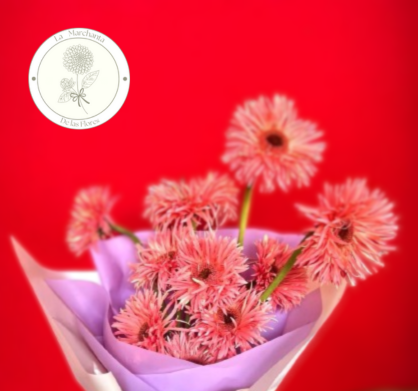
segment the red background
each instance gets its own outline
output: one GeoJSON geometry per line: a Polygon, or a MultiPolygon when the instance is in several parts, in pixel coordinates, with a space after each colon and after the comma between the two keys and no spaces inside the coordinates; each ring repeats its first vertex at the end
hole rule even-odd
{"type": "Polygon", "coordinates": [[[115,217],[122,224],[135,229],[149,226],[141,217],[145,188],[163,177],[176,178],[205,174],[209,169],[226,170],[220,161],[224,140],[224,132],[235,107],[244,100],[262,94],[284,93],[296,100],[302,117],[314,120],[325,130],[328,146],[324,161],[310,188],[268,195],[256,194],[250,225],[299,233],[307,224],[292,207],[295,202],[314,203],[324,181],[341,182],[348,176],[368,178],[372,187],[381,187],[395,203],[401,226],[397,243],[398,251],[386,258],[387,267],[377,275],[349,290],[330,320],[284,381],[281,391],[319,389],[323,391],[361,390],[383,386],[409,387],[418,385],[417,356],[418,346],[416,225],[417,217],[417,117],[415,112],[417,84],[417,2],[396,0],[306,1],[231,1],[121,1],[1,2],[1,19],[0,235],[1,279],[0,365],[2,389],[67,390],[78,389],[12,252],[9,237],[12,233],[45,265],[59,269],[90,269],[92,265],[88,255],[76,260],[68,251],[64,239],[71,204],[77,189],[94,184],[108,184],[121,198],[115,209],[115,217]],[[131,87],[126,103],[112,120],[94,129],[80,130],[61,128],[45,118],[32,101],[27,82],[30,62],[38,47],[50,36],[64,29],[81,26],[97,30],[111,37],[125,53],[131,70],[131,87]]]}

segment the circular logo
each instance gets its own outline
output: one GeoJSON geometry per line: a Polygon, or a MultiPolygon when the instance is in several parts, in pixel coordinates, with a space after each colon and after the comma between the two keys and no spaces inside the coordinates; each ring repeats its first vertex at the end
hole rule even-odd
{"type": "Polygon", "coordinates": [[[125,56],[115,42],[105,35],[94,30],[82,28],[75,28],[66,30],[56,34],[44,42],[40,47],[33,58],[29,72],[29,84],[32,97],[39,110],[51,121],[63,127],[84,129],[99,126],[114,116],[122,106],[128,94],[130,82],[129,68],[125,56]]]}

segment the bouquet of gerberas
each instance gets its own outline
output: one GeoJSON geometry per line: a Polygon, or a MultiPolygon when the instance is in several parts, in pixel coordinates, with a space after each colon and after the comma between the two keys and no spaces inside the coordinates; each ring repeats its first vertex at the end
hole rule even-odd
{"type": "MultiPolygon", "coordinates": [[[[285,97],[276,95],[272,100],[262,97],[238,108],[228,131],[224,160],[235,173],[236,180],[245,187],[238,230],[221,228],[223,224],[237,218],[239,188],[226,176],[211,173],[205,177],[180,182],[166,181],[151,187],[145,201],[145,214],[155,231],[134,233],[115,223],[111,216],[113,200],[107,188],[94,187],[80,191],[75,200],[67,239],[71,249],[78,255],[90,248],[99,275],[75,280],[73,275],[41,275],[47,284],[41,288],[32,282],[58,335],[75,373],[86,389],[137,391],[233,391],[249,387],[255,391],[273,390],[341,297],[346,280],[352,284],[377,270],[382,264],[381,257],[393,248],[387,244],[395,236],[397,227],[391,204],[379,190],[369,191],[365,180],[350,180],[339,186],[326,185],[317,207],[297,206],[312,222],[312,228],[303,235],[285,235],[247,228],[253,188],[268,192],[279,188],[285,191],[293,185],[307,186],[326,145],[320,140],[322,134],[313,123],[298,118],[292,102],[285,97]],[[102,373],[112,374],[101,385],[80,375],[82,370],[94,377],[102,373]],[[328,289],[326,284],[340,288],[328,289]]],[[[24,266],[30,263],[21,248],[16,248],[24,266]]]]}

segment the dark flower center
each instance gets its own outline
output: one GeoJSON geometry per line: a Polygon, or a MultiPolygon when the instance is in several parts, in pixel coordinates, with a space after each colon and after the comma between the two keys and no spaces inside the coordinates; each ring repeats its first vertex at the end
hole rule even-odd
{"type": "Polygon", "coordinates": [[[266,137],[266,141],[273,147],[282,147],[284,144],[284,140],[282,136],[276,133],[277,134],[270,134],[266,137]]]}
{"type": "Polygon", "coordinates": [[[176,254],[176,252],[174,251],[169,251],[167,255],[170,260],[173,260],[175,258],[176,254]]]}
{"type": "Polygon", "coordinates": [[[224,322],[226,325],[233,324],[233,320],[235,320],[234,315],[229,312],[226,313],[228,314],[223,314],[223,318],[224,322]]]}
{"type": "Polygon", "coordinates": [[[234,308],[231,308],[224,312],[220,309],[218,311],[218,316],[219,322],[223,323],[223,327],[227,329],[233,329],[238,322],[239,322],[240,316],[239,310],[234,308]]]}
{"type": "Polygon", "coordinates": [[[138,333],[138,339],[140,342],[144,341],[145,338],[148,337],[148,333],[149,327],[148,323],[144,323],[140,328],[139,332],[138,333]]]}
{"type": "Polygon", "coordinates": [[[351,224],[347,223],[345,224],[344,224],[342,228],[339,229],[338,234],[339,238],[344,241],[346,242],[350,242],[352,240],[354,232],[353,226],[351,224]]]}
{"type": "Polygon", "coordinates": [[[99,237],[99,238],[103,238],[105,235],[105,233],[102,227],[100,227],[97,229],[97,233],[99,237]]]}
{"type": "Polygon", "coordinates": [[[211,274],[212,274],[212,270],[208,269],[210,268],[205,268],[198,274],[198,278],[204,280],[208,279],[211,274]]]}
{"type": "Polygon", "coordinates": [[[274,264],[273,264],[270,270],[272,271],[270,272],[276,275],[279,271],[279,268],[274,264]]]}

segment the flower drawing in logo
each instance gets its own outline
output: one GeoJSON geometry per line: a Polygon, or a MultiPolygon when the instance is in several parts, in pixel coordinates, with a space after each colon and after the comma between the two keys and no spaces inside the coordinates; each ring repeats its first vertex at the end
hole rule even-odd
{"type": "Polygon", "coordinates": [[[74,73],[78,75],[84,74],[90,71],[92,67],[93,63],[93,55],[91,51],[87,47],[80,45],[75,45],[77,46],[72,46],[67,49],[64,54],[64,66],[69,72],[74,73]]]}
{"type": "Polygon", "coordinates": [[[60,84],[63,90],[65,91],[71,89],[74,85],[75,84],[72,78],[70,79],[65,78],[63,79],[62,79],[60,84]]]}
{"type": "Polygon", "coordinates": [[[92,52],[85,46],[79,45],[75,45],[67,48],[64,54],[64,60],[63,64],[67,71],[76,74],[76,82],[72,79],[64,78],[61,80],[60,85],[63,91],[60,96],[58,102],[61,103],[66,103],[70,101],[77,102],[79,107],[83,108],[86,114],[88,114],[83,104],[83,103],[91,104],[86,99],[85,89],[89,88],[96,80],[99,74],[99,71],[90,72],[94,61],[92,52]],[[78,79],[79,75],[83,75],[86,74],[81,81],[81,87],[79,90],[79,83],[78,79]]]}

